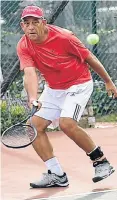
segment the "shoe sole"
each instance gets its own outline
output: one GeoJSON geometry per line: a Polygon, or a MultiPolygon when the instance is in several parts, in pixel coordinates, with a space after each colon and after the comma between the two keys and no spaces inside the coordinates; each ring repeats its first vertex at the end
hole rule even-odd
{"type": "Polygon", "coordinates": [[[45,188],[58,187],[65,187],[69,186],[69,185],[68,181],[67,183],[61,184],[56,184],[43,186],[36,185],[32,183],[30,183],[30,186],[33,188],[45,188]]]}
{"type": "Polygon", "coordinates": [[[101,177],[95,177],[92,179],[94,183],[98,182],[108,177],[113,173],[115,172],[115,170],[112,166],[109,173],[109,174],[105,176],[101,177]]]}

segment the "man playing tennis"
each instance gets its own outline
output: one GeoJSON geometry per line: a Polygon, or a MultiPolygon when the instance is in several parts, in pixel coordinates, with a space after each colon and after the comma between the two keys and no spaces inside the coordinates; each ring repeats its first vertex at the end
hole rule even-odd
{"type": "Polygon", "coordinates": [[[42,188],[58,186],[63,187],[68,186],[69,184],[66,173],[63,170],[59,162],[55,156],[50,142],[44,130],[55,120],[59,118],[59,125],[62,131],[80,147],[92,161],[95,169],[95,175],[92,182],[97,182],[107,177],[115,171],[108,161],[100,147],[97,146],[83,129],[78,126],[77,122],[79,121],[93,90],[93,83],[90,71],[89,66],[104,80],[106,89],[110,97],[113,93],[115,99],[117,96],[117,89],[103,66],[99,61],[81,42],[72,32],[53,25],[48,25],[44,17],[43,10],[36,6],[28,6],[22,11],[21,22],[21,26],[25,34],[23,36],[18,43],[17,48],[17,52],[20,62],[20,69],[24,71],[24,85],[28,95],[30,106],[35,101],[37,101],[38,85],[38,80],[36,70],[38,69],[45,79],[47,84],[39,100],[39,111],[33,116],[32,121],[38,132],[38,136],[33,144],[34,149],[44,162],[49,172],[43,174],[42,179],[36,182],[30,183],[30,187],[34,187],[42,188]]]}

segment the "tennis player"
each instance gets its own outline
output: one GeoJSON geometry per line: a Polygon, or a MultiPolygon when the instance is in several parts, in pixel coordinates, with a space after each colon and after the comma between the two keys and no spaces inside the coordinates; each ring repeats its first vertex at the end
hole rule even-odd
{"type": "Polygon", "coordinates": [[[18,43],[17,48],[17,52],[20,62],[20,69],[24,71],[24,85],[28,95],[30,105],[38,99],[38,79],[36,71],[38,69],[45,79],[47,83],[43,92],[38,101],[40,110],[33,117],[32,121],[38,132],[38,136],[33,144],[35,150],[47,167],[47,173],[43,174],[42,178],[35,182],[30,183],[30,186],[34,188],[44,188],[57,186],[62,187],[68,186],[69,184],[67,176],[55,155],[51,144],[45,132],[45,130],[54,120],[59,119],[59,125],[62,131],[80,147],[92,161],[93,166],[95,170],[95,174],[93,178],[93,182],[97,182],[109,176],[114,172],[114,168],[111,166],[100,147],[95,144],[85,130],[78,126],[77,122],[79,121],[93,90],[93,82],[90,71],[90,68],[94,70],[103,80],[105,82],[105,86],[109,96],[113,94],[115,99],[117,96],[117,89],[101,63],[81,42],[71,31],[52,25],[48,25],[42,9],[36,6],[28,6],[23,9],[21,20],[21,26],[24,32],[23,36],[18,43]]]}

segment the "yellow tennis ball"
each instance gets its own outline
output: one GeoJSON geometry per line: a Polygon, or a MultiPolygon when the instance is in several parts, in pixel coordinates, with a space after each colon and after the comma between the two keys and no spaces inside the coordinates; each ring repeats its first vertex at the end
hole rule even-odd
{"type": "Polygon", "coordinates": [[[98,43],[99,41],[99,36],[96,34],[91,34],[87,36],[87,41],[89,44],[94,45],[98,43]]]}

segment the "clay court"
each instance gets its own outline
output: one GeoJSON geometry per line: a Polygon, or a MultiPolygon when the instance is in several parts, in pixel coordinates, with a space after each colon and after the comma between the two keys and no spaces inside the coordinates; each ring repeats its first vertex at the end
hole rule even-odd
{"type": "Polygon", "coordinates": [[[83,151],[74,144],[66,135],[61,132],[54,132],[48,133],[50,139],[53,145],[55,153],[61,163],[64,170],[67,174],[69,179],[70,187],[62,188],[36,189],[30,189],[29,183],[40,178],[41,174],[46,170],[44,163],[40,160],[31,146],[20,150],[13,150],[2,146],[2,166],[1,164],[2,172],[2,200],[40,200],[44,199],[63,200],[96,200],[117,200],[117,127],[110,127],[106,128],[101,128],[87,129],[87,131],[97,144],[101,146],[107,156],[107,157],[116,170],[110,177],[100,182],[96,183],[92,183],[92,178],[94,173],[92,165],[90,161],[83,151]]]}

